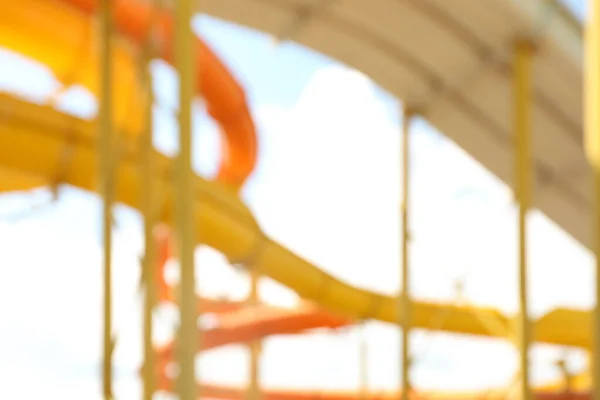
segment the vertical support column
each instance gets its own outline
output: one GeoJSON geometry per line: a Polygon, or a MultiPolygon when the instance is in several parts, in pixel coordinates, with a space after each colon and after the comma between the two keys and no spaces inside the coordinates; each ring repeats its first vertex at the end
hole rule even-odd
{"type": "Polygon", "coordinates": [[[531,93],[532,89],[531,76],[532,59],[534,48],[531,42],[522,38],[515,43],[514,52],[514,109],[515,161],[516,175],[515,196],[518,203],[518,215],[519,281],[519,302],[520,312],[518,322],[518,339],[520,378],[520,396],[522,400],[532,400],[529,378],[529,352],[531,340],[531,328],[528,313],[527,266],[527,218],[531,202],[532,177],[531,158],[531,93]]]}
{"type": "Polygon", "coordinates": [[[413,116],[413,112],[405,105],[403,109],[402,134],[402,174],[403,178],[401,211],[402,215],[402,224],[401,228],[402,236],[401,289],[401,293],[399,297],[399,308],[398,321],[401,332],[401,350],[402,354],[401,373],[401,400],[408,400],[411,388],[410,381],[410,370],[411,366],[410,351],[410,337],[412,321],[412,303],[410,295],[409,249],[410,241],[409,225],[410,169],[410,126],[413,116]]]}
{"type": "Polygon", "coordinates": [[[153,133],[154,126],[153,121],[153,113],[154,99],[152,83],[152,76],[150,66],[154,52],[153,33],[155,21],[151,21],[148,31],[140,68],[142,74],[146,105],[145,116],[145,130],[141,137],[140,145],[141,149],[140,178],[141,186],[140,191],[141,209],[144,221],[144,253],[142,263],[142,279],[144,291],[143,330],[144,353],[143,376],[143,400],[152,400],[156,389],[156,369],[153,342],[153,311],[157,303],[156,248],[156,242],[154,236],[154,229],[156,225],[156,192],[154,182],[155,165],[154,160],[153,133]]]}
{"type": "Polygon", "coordinates": [[[594,202],[591,211],[593,215],[592,246],[596,260],[596,304],[593,310],[593,326],[591,334],[593,341],[593,348],[591,354],[592,382],[592,399],[600,400],[600,0],[588,0],[588,12],[585,36],[585,78],[583,87],[585,91],[585,142],[586,154],[592,167],[594,202]]]}
{"type": "MultiPolygon", "coordinates": [[[[256,341],[249,344],[250,359],[249,372],[249,381],[246,395],[248,400],[261,400],[260,373],[261,343],[260,341],[256,341]]],[[[255,264],[250,266],[250,290],[247,303],[249,307],[253,307],[259,304],[259,286],[260,274],[258,268],[259,266],[255,264]]]]}
{"type": "Polygon", "coordinates": [[[113,348],[112,327],[112,207],[114,200],[114,164],[116,160],[114,156],[114,135],[112,121],[112,0],[102,0],[100,6],[100,28],[101,32],[99,78],[100,82],[99,127],[99,184],[102,197],[102,242],[104,251],[103,260],[104,275],[103,328],[103,395],[105,400],[112,400],[112,352],[113,348]]]}
{"type": "Polygon", "coordinates": [[[179,76],[179,154],[176,165],[176,196],[175,201],[177,224],[176,236],[180,261],[180,291],[179,295],[180,313],[180,325],[178,333],[177,350],[179,369],[177,392],[181,400],[196,400],[200,395],[197,388],[195,373],[195,357],[199,349],[197,322],[198,313],[195,289],[194,252],[195,248],[194,215],[194,201],[197,195],[193,188],[192,153],[192,103],[195,85],[194,79],[195,55],[192,48],[193,33],[191,29],[191,19],[193,12],[192,0],[178,0],[175,4],[175,63],[179,76]]]}
{"type": "Polygon", "coordinates": [[[366,321],[361,321],[359,327],[360,342],[359,343],[359,400],[368,400],[369,393],[369,389],[368,360],[368,343],[367,336],[366,321]]]}

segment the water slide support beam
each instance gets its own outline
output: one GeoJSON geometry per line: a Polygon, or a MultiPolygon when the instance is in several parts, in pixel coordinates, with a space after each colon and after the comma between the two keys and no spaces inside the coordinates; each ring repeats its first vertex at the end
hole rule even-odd
{"type": "Polygon", "coordinates": [[[369,368],[368,357],[368,334],[367,330],[366,321],[362,321],[358,326],[359,330],[359,386],[358,394],[359,392],[358,400],[369,400],[369,373],[368,366],[369,368]]]}
{"type": "Polygon", "coordinates": [[[596,263],[596,286],[595,291],[596,303],[593,311],[591,364],[592,370],[592,400],[600,400],[600,111],[600,0],[588,0],[588,11],[585,38],[584,97],[585,127],[585,151],[593,171],[593,189],[594,197],[592,231],[593,236],[592,240],[596,263]]]}
{"type": "MultiPolygon", "coordinates": [[[[246,395],[248,400],[262,400],[262,394],[260,384],[260,369],[261,347],[261,341],[252,341],[248,347],[250,355],[249,364],[249,380],[246,395]]],[[[253,263],[250,267],[250,289],[247,302],[249,307],[253,307],[259,305],[259,290],[260,272],[257,264],[253,263]]]]}
{"type": "MultiPolygon", "coordinates": [[[[153,344],[153,312],[157,302],[157,273],[156,242],[154,236],[157,218],[155,176],[153,137],[154,126],[153,119],[154,96],[152,84],[151,61],[154,54],[153,31],[155,21],[152,21],[148,31],[146,41],[144,45],[140,68],[146,100],[145,120],[145,129],[140,138],[141,155],[140,170],[140,202],[144,225],[144,253],[142,263],[142,279],[144,294],[143,323],[144,359],[143,370],[143,400],[152,400],[156,389],[156,371],[155,352],[153,344]]],[[[155,4],[154,13],[158,10],[155,4]]]]}
{"type": "Polygon", "coordinates": [[[410,369],[411,365],[410,354],[410,337],[412,321],[412,303],[410,295],[409,251],[410,239],[409,219],[410,157],[410,127],[414,113],[405,105],[403,108],[401,151],[402,157],[402,181],[401,220],[402,244],[401,248],[402,252],[401,257],[401,292],[399,298],[399,310],[398,321],[401,332],[401,351],[402,355],[401,364],[401,400],[408,400],[410,389],[410,369]]]}
{"type": "Polygon", "coordinates": [[[100,28],[101,32],[100,49],[100,78],[99,131],[99,184],[102,197],[102,227],[104,283],[103,290],[103,318],[104,322],[103,331],[103,396],[105,400],[112,400],[112,352],[113,348],[112,327],[112,210],[115,194],[114,163],[116,159],[114,155],[114,135],[112,123],[112,11],[112,0],[102,0],[100,6],[100,28]]]}
{"type": "Polygon", "coordinates": [[[520,311],[518,321],[518,341],[520,376],[520,399],[533,400],[530,384],[529,352],[531,343],[531,326],[527,310],[528,301],[527,278],[528,269],[527,234],[527,218],[531,203],[531,170],[531,101],[532,83],[531,77],[534,48],[531,42],[526,39],[519,39],[515,42],[514,53],[514,94],[515,164],[516,176],[515,195],[518,206],[518,241],[519,263],[518,268],[519,274],[519,303],[520,311]]]}
{"type": "Polygon", "coordinates": [[[175,3],[175,65],[179,75],[179,151],[175,171],[176,189],[174,202],[177,228],[176,236],[180,266],[180,294],[179,298],[180,326],[178,331],[177,350],[179,369],[177,392],[181,400],[195,400],[200,397],[196,384],[195,359],[199,344],[197,322],[198,313],[195,289],[195,267],[194,263],[195,235],[193,221],[197,221],[194,215],[194,199],[197,192],[193,190],[192,151],[192,106],[195,84],[194,80],[195,58],[192,45],[194,36],[191,27],[191,18],[193,14],[193,7],[198,5],[190,0],[180,0],[175,3]]]}

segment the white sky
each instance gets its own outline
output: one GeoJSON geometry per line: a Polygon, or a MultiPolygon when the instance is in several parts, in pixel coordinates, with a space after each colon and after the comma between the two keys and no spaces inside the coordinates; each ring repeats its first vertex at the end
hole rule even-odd
{"type": "MultiPolygon", "coordinates": [[[[337,65],[319,69],[291,108],[259,103],[254,110],[261,133],[261,162],[245,196],[266,232],[284,245],[351,284],[392,294],[398,289],[399,237],[399,123],[397,115],[376,93],[371,82],[361,74],[337,65]]],[[[64,399],[99,398],[101,276],[97,210],[99,202],[88,194],[66,188],[60,201],[16,222],[5,218],[0,223],[0,298],[4,305],[0,314],[0,381],[4,397],[12,399],[59,398],[64,399]]],[[[413,289],[419,298],[453,300],[453,279],[465,275],[467,298],[474,303],[494,306],[511,313],[516,310],[516,225],[509,192],[461,150],[419,120],[414,125],[413,228],[412,264],[414,273],[413,289]]],[[[317,333],[302,337],[275,337],[266,341],[263,364],[265,386],[325,389],[357,387],[359,332],[347,330],[337,333],[317,333]]],[[[483,388],[508,383],[515,367],[515,352],[505,343],[420,333],[415,335],[416,368],[413,375],[418,388],[483,388]]],[[[592,269],[591,256],[544,217],[534,212],[531,217],[532,311],[536,316],[558,305],[582,307],[591,305],[592,269]]],[[[138,259],[141,247],[139,220],[134,212],[119,208],[115,252],[116,327],[119,338],[115,366],[117,398],[140,396],[137,370],[141,356],[138,281],[138,259]]],[[[368,326],[370,385],[374,390],[395,388],[398,380],[398,335],[394,327],[373,323],[368,326]]],[[[200,287],[204,294],[242,297],[246,278],[224,266],[222,257],[209,249],[198,256],[200,287]]],[[[202,358],[202,377],[211,382],[239,384],[245,382],[245,352],[236,345],[206,353],[202,358]]],[[[203,120],[197,142],[197,164],[204,173],[213,170],[217,149],[215,127],[203,120]]],[[[535,349],[535,377],[538,381],[559,376],[550,361],[562,353],[560,349],[535,349]]],[[[4,216],[47,198],[46,192],[8,196],[0,202],[0,214],[4,216]]],[[[263,295],[268,301],[291,305],[296,296],[271,282],[265,282],[263,295]]],[[[0,75],[1,88],[29,90],[11,77],[6,67],[0,75]]],[[[156,138],[161,150],[174,151],[174,139],[165,133],[156,138]]],[[[164,112],[156,120],[167,133],[174,122],[164,112]]],[[[173,316],[166,310],[157,318],[166,333],[173,316]]],[[[38,76],[40,91],[52,89],[51,78],[38,76]]],[[[73,96],[71,102],[85,108],[83,97],[73,96]]],[[[170,79],[160,64],[157,68],[160,79],[170,79]]],[[[573,365],[581,365],[581,355],[573,353],[573,365]]],[[[13,75],[23,74],[22,67],[14,67],[13,75]]]]}

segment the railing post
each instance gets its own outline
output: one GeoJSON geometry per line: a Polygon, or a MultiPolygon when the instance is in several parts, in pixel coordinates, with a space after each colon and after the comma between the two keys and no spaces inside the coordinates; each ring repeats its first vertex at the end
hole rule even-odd
{"type": "Polygon", "coordinates": [[[585,70],[584,78],[585,106],[585,149],[588,160],[592,168],[594,201],[591,208],[592,218],[592,249],[595,255],[596,263],[596,282],[595,293],[596,303],[593,309],[593,322],[591,334],[593,345],[591,356],[592,382],[592,399],[600,400],[600,0],[588,0],[588,16],[585,34],[585,70]]]}
{"type": "Polygon", "coordinates": [[[401,231],[402,236],[401,273],[401,292],[399,298],[399,307],[398,322],[401,333],[401,350],[402,354],[401,371],[401,400],[409,400],[409,393],[411,389],[410,380],[410,370],[411,366],[410,351],[410,337],[412,321],[412,303],[410,293],[410,278],[409,257],[410,235],[409,221],[410,185],[410,127],[414,113],[407,106],[403,106],[403,112],[401,149],[402,159],[402,172],[401,231]]]}
{"type": "Polygon", "coordinates": [[[195,373],[195,360],[199,347],[199,331],[197,325],[198,311],[195,288],[195,268],[194,255],[196,239],[194,229],[196,219],[194,213],[194,204],[197,194],[193,188],[192,151],[192,104],[195,86],[194,77],[196,56],[192,44],[194,38],[191,26],[191,19],[193,12],[193,2],[189,0],[177,0],[175,4],[175,65],[179,75],[179,153],[175,170],[176,175],[175,210],[177,227],[176,234],[180,264],[180,292],[179,299],[180,323],[177,347],[179,370],[177,390],[180,400],[196,400],[199,396],[195,373]]]}
{"type": "Polygon", "coordinates": [[[520,396],[522,400],[532,400],[532,394],[530,388],[530,376],[529,353],[531,341],[531,326],[528,314],[528,301],[527,278],[528,273],[527,230],[527,218],[531,203],[532,182],[531,127],[531,97],[532,88],[531,75],[534,47],[530,40],[520,39],[515,42],[514,53],[514,132],[516,177],[515,196],[518,206],[518,244],[519,298],[518,341],[520,376],[520,396]]]}
{"type": "Polygon", "coordinates": [[[105,400],[112,400],[112,359],[113,347],[112,324],[112,209],[115,195],[114,164],[117,160],[114,155],[114,136],[112,120],[112,20],[112,0],[102,0],[99,11],[101,36],[100,44],[99,93],[99,162],[98,166],[99,176],[99,187],[102,197],[102,242],[104,251],[103,256],[104,283],[103,292],[104,297],[103,306],[103,395],[105,400]]]}

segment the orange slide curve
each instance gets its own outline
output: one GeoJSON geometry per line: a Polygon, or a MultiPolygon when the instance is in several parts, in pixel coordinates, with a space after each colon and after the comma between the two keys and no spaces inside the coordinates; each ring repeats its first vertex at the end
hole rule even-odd
{"type": "MultiPolygon", "coordinates": [[[[304,303],[294,309],[282,309],[265,305],[244,308],[243,302],[220,301],[203,298],[198,300],[203,312],[217,314],[216,326],[202,332],[201,351],[236,343],[248,343],[273,335],[302,333],[316,328],[338,328],[348,325],[351,321],[332,314],[308,303],[304,303]]],[[[270,389],[262,392],[263,400],[355,400],[358,393],[349,391],[319,391],[270,389]]],[[[158,275],[159,301],[174,302],[173,289],[164,281],[164,272],[165,266],[172,255],[172,248],[167,228],[156,230],[156,239],[159,271],[158,275]]],[[[173,359],[173,342],[157,350],[158,356],[157,389],[169,392],[173,390],[174,383],[168,372],[167,366],[173,359]]],[[[484,393],[419,393],[418,399],[429,398],[439,400],[500,400],[509,397],[502,391],[484,393]]],[[[246,393],[244,388],[201,383],[202,397],[225,400],[245,399],[246,393]]],[[[577,392],[559,392],[546,390],[535,392],[536,400],[591,400],[590,394],[577,392]]],[[[375,393],[367,397],[372,400],[390,400],[398,398],[398,393],[375,393]]]]}
{"type": "MultiPolygon", "coordinates": [[[[360,397],[357,391],[336,391],[271,389],[262,392],[262,400],[355,400],[360,397]]],[[[414,400],[506,400],[512,397],[504,391],[494,391],[481,393],[423,392],[416,393],[409,397],[414,400]]],[[[202,383],[199,388],[203,398],[208,398],[222,400],[244,400],[247,396],[244,388],[202,383]]],[[[591,395],[586,392],[565,392],[561,393],[537,392],[533,396],[538,400],[591,400],[591,395]]],[[[380,392],[375,391],[361,398],[368,400],[396,400],[400,397],[398,392],[380,392]]],[[[159,386],[160,391],[165,389],[159,386]]],[[[169,385],[174,383],[169,381],[169,385]]]]}
{"type": "MultiPolygon", "coordinates": [[[[220,124],[224,138],[222,142],[221,159],[217,180],[239,188],[254,169],[257,155],[257,139],[254,124],[245,100],[245,93],[216,55],[208,47],[199,37],[194,50],[197,60],[197,92],[202,94],[206,99],[209,114],[220,124]]],[[[118,30],[140,45],[147,39],[152,18],[151,4],[128,0],[114,1],[114,15],[118,30]]],[[[156,30],[159,53],[166,61],[173,63],[173,22],[170,15],[163,12],[158,15],[156,30]]],[[[98,0],[58,0],[74,5],[90,15],[95,12],[98,0]]]]}
{"type": "MultiPolygon", "coordinates": [[[[97,89],[98,76],[94,69],[96,65],[89,62],[92,42],[90,30],[94,25],[92,19],[98,4],[98,0],[22,0],[0,2],[0,45],[38,61],[52,69],[56,76],[65,78],[67,84],[81,83],[91,89],[97,89]],[[72,82],[73,74],[81,81],[72,82]]],[[[197,58],[196,91],[204,96],[209,114],[221,127],[221,160],[217,177],[219,181],[239,189],[253,170],[257,159],[257,140],[255,126],[248,107],[243,89],[211,49],[197,37],[193,51],[197,58]]],[[[121,115],[130,121],[139,119],[139,93],[132,93],[128,87],[139,83],[130,76],[136,72],[135,57],[130,57],[131,47],[123,44],[123,39],[133,43],[138,50],[147,38],[150,24],[153,19],[151,4],[137,0],[114,0],[113,5],[116,31],[120,34],[115,43],[115,76],[120,82],[115,91],[119,93],[116,103],[121,104],[121,115]]],[[[173,63],[173,20],[168,12],[157,13],[155,35],[158,55],[168,62],[173,63]]],[[[140,123],[132,123],[136,130],[140,130],[140,123]]]]}
{"type": "MultiPolygon", "coordinates": [[[[204,313],[217,314],[217,327],[203,332],[202,349],[205,350],[233,343],[239,343],[250,342],[269,335],[278,334],[292,334],[316,328],[336,328],[349,324],[349,320],[321,309],[309,303],[304,303],[293,309],[280,308],[262,304],[257,306],[249,307],[238,301],[228,301],[199,298],[198,303],[199,309],[204,313]]],[[[172,287],[165,281],[165,267],[172,254],[172,244],[167,229],[158,229],[155,235],[156,239],[158,272],[157,277],[158,285],[158,302],[176,302],[172,287]]],[[[168,345],[161,350],[161,354],[170,354],[171,345],[168,345]]]]}
{"type": "MultiPolygon", "coordinates": [[[[218,316],[215,328],[208,329],[202,332],[201,350],[206,350],[234,343],[249,343],[263,338],[270,335],[301,333],[311,329],[322,328],[337,328],[347,325],[350,321],[344,318],[337,316],[306,303],[294,309],[283,309],[265,305],[246,307],[240,302],[222,302],[201,298],[197,301],[203,313],[216,313],[218,316]]],[[[159,302],[174,302],[173,288],[169,286],[165,280],[165,267],[172,254],[172,245],[167,228],[156,229],[156,237],[158,273],[158,288],[159,302]]],[[[171,342],[157,350],[158,356],[158,372],[159,386],[164,390],[172,389],[170,380],[167,375],[167,366],[173,359],[174,344],[171,342]]]]}

